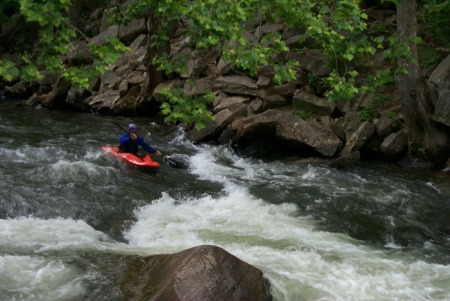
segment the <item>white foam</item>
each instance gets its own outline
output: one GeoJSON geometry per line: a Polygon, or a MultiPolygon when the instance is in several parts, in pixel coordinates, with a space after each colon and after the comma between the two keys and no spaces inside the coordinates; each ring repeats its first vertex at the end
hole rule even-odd
{"type": "Polygon", "coordinates": [[[295,206],[287,204],[275,206],[254,198],[243,191],[237,189],[231,194],[217,198],[207,196],[197,199],[175,199],[165,194],[158,200],[139,209],[136,213],[138,220],[125,235],[131,246],[146,248],[152,253],[172,253],[201,244],[212,244],[220,246],[245,261],[262,269],[267,277],[271,280],[277,300],[297,300],[297,297],[330,300],[444,300],[450,296],[450,289],[438,286],[442,281],[450,281],[450,267],[420,262],[409,262],[400,256],[390,256],[385,251],[377,250],[344,235],[315,230],[314,223],[307,218],[297,216],[295,206]]]}
{"type": "Polygon", "coordinates": [[[21,256],[7,256],[0,256],[0,293],[2,300],[70,300],[81,299],[85,292],[83,284],[90,276],[84,272],[71,265],[64,263],[60,260],[51,260],[43,257],[21,256]]]}
{"type": "MultiPolygon", "coordinates": [[[[248,183],[239,180],[249,181],[255,176],[252,164],[258,169],[256,174],[259,180],[277,182],[290,181],[299,185],[309,185],[308,181],[316,181],[321,177],[328,180],[329,169],[306,166],[291,179],[274,177],[270,172],[270,165],[241,161],[231,152],[206,147],[190,159],[192,172],[202,179],[224,184],[223,195],[217,196],[205,195],[197,198],[173,196],[165,193],[157,200],[136,210],[137,221],[124,234],[132,247],[148,248],[151,253],[172,253],[201,244],[212,244],[220,246],[241,259],[261,269],[271,281],[276,300],[450,300],[450,288],[444,284],[450,282],[450,267],[441,265],[415,261],[413,256],[404,256],[393,240],[387,241],[386,248],[377,249],[343,234],[319,231],[313,219],[299,214],[297,205],[285,203],[278,205],[268,203],[252,195],[246,187],[248,183]],[[304,182],[298,181],[302,174],[304,182]],[[225,156],[225,162],[218,160],[225,156]],[[219,156],[214,152],[222,152],[219,156]]],[[[356,183],[366,184],[367,180],[360,176],[354,176],[356,183]]],[[[331,191],[330,196],[337,192],[331,191]]]]}
{"type": "Polygon", "coordinates": [[[53,250],[72,250],[76,249],[81,250],[118,250],[127,248],[126,244],[117,243],[111,239],[105,234],[92,228],[85,221],[59,218],[46,220],[30,217],[22,217],[15,219],[0,220],[0,249],[7,250],[11,253],[28,254],[37,254],[53,250]]]}
{"type": "Polygon", "coordinates": [[[92,228],[85,221],[59,218],[46,220],[30,217],[23,217],[15,219],[0,220],[0,295],[3,300],[82,300],[87,288],[84,286],[91,282],[91,277],[96,277],[92,272],[81,269],[73,264],[69,263],[71,258],[80,252],[99,252],[131,254],[139,254],[139,250],[130,249],[126,244],[115,242],[105,234],[92,228]]]}

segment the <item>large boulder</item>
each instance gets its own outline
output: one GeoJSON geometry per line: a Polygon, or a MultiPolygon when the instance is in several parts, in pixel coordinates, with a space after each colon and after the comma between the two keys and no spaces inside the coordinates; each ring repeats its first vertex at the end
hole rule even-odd
{"type": "Polygon", "coordinates": [[[375,125],[372,123],[366,121],[366,122],[361,123],[358,129],[351,135],[349,139],[347,139],[346,144],[344,148],[341,153],[341,155],[347,155],[351,153],[359,150],[372,136],[375,131],[375,125]]]}
{"type": "Polygon", "coordinates": [[[235,144],[240,145],[245,145],[256,139],[261,138],[276,139],[284,141],[286,145],[299,146],[314,150],[317,153],[327,157],[332,157],[341,146],[341,140],[330,130],[322,124],[315,122],[307,122],[294,114],[290,111],[276,110],[271,109],[260,114],[239,119],[232,123],[232,127],[236,131],[235,140],[235,144]]]}
{"type": "Polygon", "coordinates": [[[280,119],[277,127],[276,136],[284,140],[290,141],[295,144],[300,143],[313,149],[318,153],[327,157],[333,157],[341,146],[341,141],[330,129],[319,123],[315,122],[307,122],[290,112],[284,112],[282,118],[280,119]]]}
{"type": "Polygon", "coordinates": [[[122,286],[124,300],[135,301],[154,301],[158,300],[177,301],[206,301],[210,300],[219,301],[267,301],[272,300],[268,282],[264,279],[263,274],[260,270],[246,263],[217,246],[205,245],[185,250],[175,254],[150,256],[145,258],[137,257],[128,264],[128,268],[123,275],[125,280],[122,286]]]}
{"type": "Polygon", "coordinates": [[[236,119],[231,125],[232,129],[236,132],[234,139],[236,144],[241,145],[245,145],[254,140],[263,137],[270,137],[268,138],[274,137],[278,123],[278,122],[282,117],[281,113],[277,110],[268,110],[263,113],[247,117],[247,118],[236,119]]]}

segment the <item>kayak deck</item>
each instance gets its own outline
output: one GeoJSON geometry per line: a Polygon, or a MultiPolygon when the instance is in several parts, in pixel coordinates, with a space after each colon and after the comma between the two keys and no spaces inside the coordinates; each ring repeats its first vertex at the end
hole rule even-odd
{"type": "Polygon", "coordinates": [[[125,153],[119,152],[119,147],[117,146],[109,146],[107,145],[102,147],[103,151],[107,152],[106,153],[114,155],[114,156],[119,158],[125,162],[134,166],[142,168],[151,168],[155,169],[160,167],[159,163],[152,160],[149,154],[147,154],[143,157],[140,157],[131,153],[125,153]]]}

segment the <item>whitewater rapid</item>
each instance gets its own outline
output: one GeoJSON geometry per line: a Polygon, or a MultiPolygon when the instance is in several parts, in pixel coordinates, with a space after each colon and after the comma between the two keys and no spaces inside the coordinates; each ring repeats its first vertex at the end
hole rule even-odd
{"type": "MultiPolygon", "coordinates": [[[[202,244],[216,245],[262,270],[271,283],[275,301],[319,300],[354,301],[405,300],[450,300],[450,268],[446,260],[435,260],[440,255],[447,256],[449,250],[424,236],[432,231],[418,218],[425,212],[431,212],[440,197],[449,196],[445,186],[430,180],[425,182],[384,171],[368,172],[333,170],[324,165],[292,162],[270,162],[242,157],[225,147],[191,145],[179,135],[168,142],[151,123],[152,140],[187,166],[181,170],[164,167],[156,174],[149,174],[130,169],[100,152],[100,144],[116,140],[116,133],[110,133],[110,125],[106,124],[98,129],[103,140],[83,129],[72,128],[67,122],[80,123],[78,119],[55,118],[44,123],[45,128],[50,124],[61,132],[46,134],[38,140],[33,140],[39,131],[29,133],[22,120],[3,119],[0,128],[0,153],[4,159],[0,164],[0,199],[2,206],[0,224],[0,300],[87,300],[118,289],[103,267],[116,265],[116,257],[131,255],[145,256],[164,253],[173,253],[202,244]],[[417,234],[405,237],[414,241],[410,245],[399,240],[399,223],[410,225],[417,234]],[[16,130],[26,136],[17,139],[11,133],[16,130]],[[354,229],[353,225],[367,226],[367,230],[354,229]],[[338,219],[340,213],[348,215],[338,219]],[[110,261],[98,260],[105,257],[110,261]]],[[[97,116],[84,116],[87,126],[99,125],[97,116]]],[[[449,240],[448,236],[443,235],[438,239],[449,240]]],[[[34,123],[32,129],[43,125],[34,123]]]]}

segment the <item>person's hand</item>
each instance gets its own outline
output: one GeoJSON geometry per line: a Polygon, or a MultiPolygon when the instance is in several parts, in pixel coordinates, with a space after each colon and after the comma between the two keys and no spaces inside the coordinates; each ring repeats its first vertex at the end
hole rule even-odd
{"type": "Polygon", "coordinates": [[[161,152],[158,150],[154,153],[159,156],[161,155],[161,152]]]}
{"type": "Polygon", "coordinates": [[[136,140],[137,138],[137,134],[135,133],[130,133],[130,137],[132,140],[136,140]]]}

